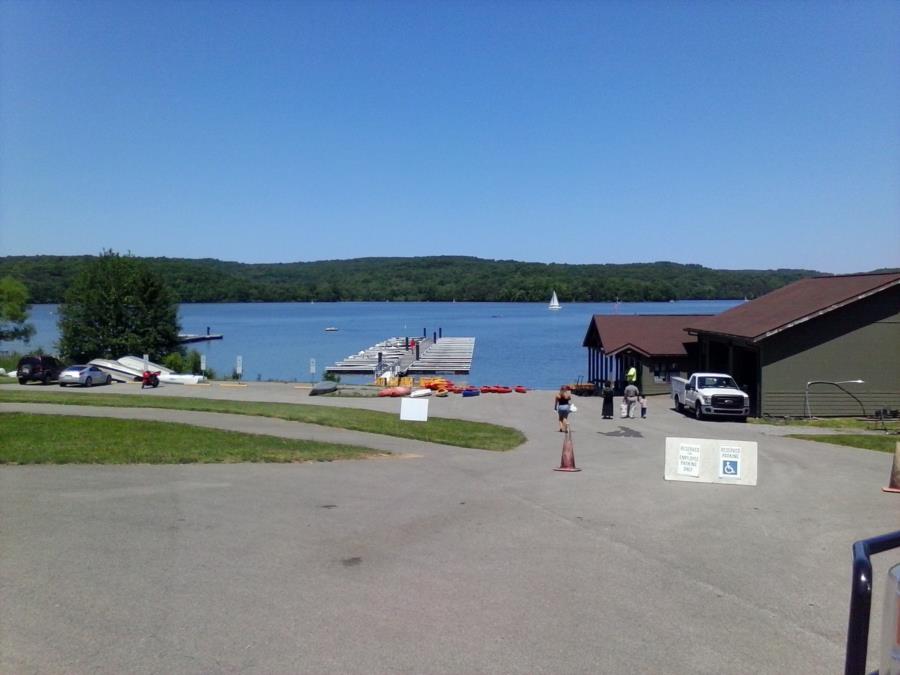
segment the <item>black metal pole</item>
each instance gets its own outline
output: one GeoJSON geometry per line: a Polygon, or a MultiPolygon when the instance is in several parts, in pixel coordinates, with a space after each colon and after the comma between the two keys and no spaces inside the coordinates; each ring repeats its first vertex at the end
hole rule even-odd
{"type": "Polygon", "coordinates": [[[888,550],[900,547],[900,531],[864,540],[853,543],[853,558],[850,606],[845,663],[845,675],[865,675],[871,605],[872,583],[872,568],[870,556],[888,550]]]}

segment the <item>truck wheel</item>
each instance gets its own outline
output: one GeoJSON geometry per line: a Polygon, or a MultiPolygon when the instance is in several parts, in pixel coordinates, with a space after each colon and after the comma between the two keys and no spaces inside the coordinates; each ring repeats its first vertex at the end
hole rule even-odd
{"type": "Polygon", "coordinates": [[[694,413],[695,417],[698,421],[703,419],[703,415],[702,411],[701,406],[698,401],[697,403],[696,401],[694,408],[694,413]]]}
{"type": "Polygon", "coordinates": [[[675,407],[678,413],[683,413],[684,409],[684,407],[677,396],[675,396],[674,399],[675,407]]]}
{"type": "Polygon", "coordinates": [[[18,378],[18,382],[20,385],[24,385],[27,383],[27,379],[25,378],[18,378]]]}

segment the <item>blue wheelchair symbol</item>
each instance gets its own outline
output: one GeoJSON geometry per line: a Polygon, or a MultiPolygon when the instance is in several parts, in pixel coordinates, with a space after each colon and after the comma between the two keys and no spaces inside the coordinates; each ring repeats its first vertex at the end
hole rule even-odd
{"type": "Polygon", "coordinates": [[[738,476],[738,462],[735,460],[722,460],[722,475],[727,476],[738,476]]]}

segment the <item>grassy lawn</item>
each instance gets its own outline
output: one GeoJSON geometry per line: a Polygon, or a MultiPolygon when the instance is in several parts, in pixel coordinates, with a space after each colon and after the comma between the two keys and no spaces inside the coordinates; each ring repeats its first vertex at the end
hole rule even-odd
{"type": "Polygon", "coordinates": [[[139,463],[162,464],[189,463],[282,462],[329,461],[341,459],[355,459],[387,453],[361,447],[247,434],[196,427],[172,423],[17,413],[0,413],[0,464],[122,464],[139,463]]]}
{"type": "Polygon", "coordinates": [[[896,444],[900,439],[896,436],[864,434],[791,434],[788,437],[801,439],[879,451],[879,452],[894,453],[896,444]]]}
{"type": "Polygon", "coordinates": [[[478,422],[430,417],[427,423],[401,422],[396,414],[358,409],[315,405],[221,400],[198,398],[104,394],[84,394],[39,391],[35,386],[23,391],[0,390],[0,402],[25,402],[129,408],[158,408],[264,416],[287,420],[469,448],[501,451],[513,449],[527,440],[520,431],[508,427],[478,422]]]}

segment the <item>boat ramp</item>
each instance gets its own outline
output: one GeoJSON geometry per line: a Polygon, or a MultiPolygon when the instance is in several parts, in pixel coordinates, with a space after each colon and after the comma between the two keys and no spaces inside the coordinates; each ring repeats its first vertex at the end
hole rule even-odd
{"type": "Polygon", "coordinates": [[[369,374],[379,377],[386,375],[397,377],[409,374],[431,374],[442,373],[465,374],[470,372],[474,353],[475,337],[440,337],[436,338],[418,337],[396,337],[385,340],[326,368],[326,373],[343,374],[369,374]]]}

